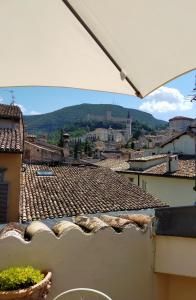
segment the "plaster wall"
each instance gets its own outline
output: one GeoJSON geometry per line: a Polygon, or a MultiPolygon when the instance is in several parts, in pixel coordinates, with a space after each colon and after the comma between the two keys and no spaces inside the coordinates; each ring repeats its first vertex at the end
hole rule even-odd
{"type": "Polygon", "coordinates": [[[195,258],[196,238],[189,238],[166,236],[156,236],[155,266],[154,269],[156,273],[154,281],[155,285],[154,291],[155,293],[155,299],[160,300],[166,299],[169,300],[182,300],[186,299],[191,300],[195,300],[196,290],[196,270],[194,262],[195,258]]]}
{"type": "Polygon", "coordinates": [[[196,194],[193,188],[195,184],[193,179],[187,179],[171,177],[147,176],[141,174],[125,173],[119,173],[131,179],[134,184],[138,185],[138,181],[140,187],[144,188],[145,187],[146,191],[153,195],[157,197],[164,202],[171,206],[177,206],[194,205],[196,198],[196,194]],[[138,180],[139,175],[139,181],[138,180]]]}
{"type": "Polygon", "coordinates": [[[19,221],[19,210],[20,190],[20,172],[21,168],[22,156],[21,154],[5,153],[6,154],[2,153],[0,155],[0,167],[2,168],[6,168],[4,180],[8,185],[8,211],[7,218],[9,222],[14,221],[19,221]]]}
{"type": "Polygon", "coordinates": [[[195,141],[194,137],[192,137],[188,135],[184,135],[179,138],[176,139],[172,142],[166,145],[162,148],[160,149],[161,151],[161,153],[169,153],[167,152],[174,153],[181,153],[189,155],[194,155],[195,153],[195,141]]]}
{"type": "Polygon", "coordinates": [[[155,272],[174,275],[192,277],[196,278],[196,270],[194,262],[195,258],[196,238],[189,238],[166,236],[157,236],[156,239],[155,267],[155,272]]]}
{"type": "Polygon", "coordinates": [[[157,158],[145,161],[138,161],[140,160],[136,161],[132,161],[131,160],[130,165],[132,169],[137,169],[135,170],[139,169],[144,170],[161,163],[165,162],[167,160],[167,156],[164,155],[164,157],[157,158]]]}
{"type": "Polygon", "coordinates": [[[177,206],[194,205],[194,204],[196,200],[196,194],[194,190],[193,191],[194,184],[194,180],[192,179],[186,179],[169,177],[147,176],[142,175],[140,181],[140,186],[143,187],[141,186],[143,180],[146,184],[146,191],[157,197],[164,202],[171,206],[177,206]]]}
{"type": "Polygon", "coordinates": [[[153,243],[150,235],[150,231],[144,232],[134,226],[130,228],[125,229],[123,233],[116,233],[113,229],[109,228],[99,231],[95,234],[85,234],[78,226],[71,224],[58,239],[51,230],[38,231],[29,243],[21,238],[11,235],[0,239],[0,250],[1,256],[0,265],[0,269],[6,268],[10,266],[31,265],[43,270],[51,270],[53,274],[52,285],[52,289],[48,300],[52,300],[56,296],[62,292],[74,288],[84,287],[97,289],[107,294],[114,300],[128,300],[132,299],[137,300],[152,300],[153,268],[152,270],[153,243]]]}

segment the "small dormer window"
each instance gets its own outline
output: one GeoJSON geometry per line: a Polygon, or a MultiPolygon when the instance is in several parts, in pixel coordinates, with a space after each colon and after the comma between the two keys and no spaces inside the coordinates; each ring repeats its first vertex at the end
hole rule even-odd
{"type": "Polygon", "coordinates": [[[42,176],[49,177],[54,176],[54,172],[51,170],[37,170],[36,173],[37,176],[41,176],[44,177],[42,176]]]}

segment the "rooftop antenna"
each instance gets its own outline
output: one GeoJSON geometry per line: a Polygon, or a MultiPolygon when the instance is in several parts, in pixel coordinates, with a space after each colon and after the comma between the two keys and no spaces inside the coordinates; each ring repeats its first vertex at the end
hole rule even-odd
{"type": "Polygon", "coordinates": [[[16,103],[15,102],[15,98],[14,91],[12,90],[10,90],[11,98],[12,99],[10,105],[15,105],[16,103]]]}

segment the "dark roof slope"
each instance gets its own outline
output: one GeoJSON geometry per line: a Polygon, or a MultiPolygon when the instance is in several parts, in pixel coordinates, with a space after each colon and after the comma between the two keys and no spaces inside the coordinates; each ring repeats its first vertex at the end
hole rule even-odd
{"type": "Polygon", "coordinates": [[[0,118],[7,119],[19,120],[22,116],[22,113],[20,107],[13,105],[0,104],[0,118]]]}
{"type": "Polygon", "coordinates": [[[27,165],[26,170],[23,174],[23,182],[21,186],[21,195],[20,210],[21,222],[50,218],[54,218],[66,216],[73,216],[83,214],[92,214],[100,212],[131,210],[136,210],[165,206],[160,200],[147,193],[137,186],[130,183],[128,178],[121,176],[106,168],[62,166],[50,167],[42,165],[27,165]],[[53,170],[54,176],[49,177],[39,176],[35,175],[37,170],[53,170]]]}
{"type": "Polygon", "coordinates": [[[0,128],[0,152],[17,153],[22,153],[23,149],[23,142],[22,135],[19,129],[0,128]]]}
{"type": "Polygon", "coordinates": [[[191,121],[195,119],[183,116],[177,116],[175,117],[174,117],[170,119],[169,120],[169,121],[182,120],[191,120],[191,121]]]}
{"type": "Polygon", "coordinates": [[[162,148],[166,145],[170,143],[184,135],[188,135],[192,137],[194,137],[194,133],[190,131],[185,131],[180,133],[179,133],[174,136],[173,136],[165,142],[160,146],[162,148]]]}

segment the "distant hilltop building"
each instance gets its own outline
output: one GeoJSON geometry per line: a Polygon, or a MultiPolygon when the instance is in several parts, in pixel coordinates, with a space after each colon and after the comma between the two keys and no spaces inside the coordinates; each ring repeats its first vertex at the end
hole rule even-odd
{"type": "MultiPolygon", "coordinates": [[[[110,126],[108,129],[104,128],[98,128],[93,131],[92,131],[87,134],[87,138],[88,138],[95,141],[110,142],[125,144],[129,141],[132,136],[132,119],[130,115],[130,112],[128,112],[127,119],[123,119],[126,120],[126,128],[124,129],[118,130],[114,129],[110,126]]],[[[107,111],[107,117],[110,118],[111,118],[111,116],[107,111]]]]}
{"type": "Polygon", "coordinates": [[[194,119],[187,117],[181,116],[177,116],[175,117],[170,119],[169,122],[169,127],[171,131],[182,132],[186,131],[191,125],[194,120],[194,119]]]}
{"type": "MultiPolygon", "coordinates": [[[[104,121],[121,122],[127,122],[127,118],[125,116],[124,118],[120,117],[116,117],[112,116],[112,112],[108,110],[109,111],[106,111],[105,115],[95,115],[88,113],[87,116],[87,121],[93,120],[100,121],[104,121]]],[[[131,120],[130,114],[129,110],[128,113],[128,114],[131,120]]]]}

